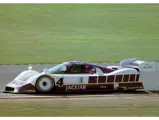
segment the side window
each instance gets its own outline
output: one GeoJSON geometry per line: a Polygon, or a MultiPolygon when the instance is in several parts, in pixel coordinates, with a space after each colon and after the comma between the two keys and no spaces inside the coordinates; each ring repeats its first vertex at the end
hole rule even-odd
{"type": "Polygon", "coordinates": [[[72,73],[84,73],[84,65],[73,65],[70,71],[72,73]]]}

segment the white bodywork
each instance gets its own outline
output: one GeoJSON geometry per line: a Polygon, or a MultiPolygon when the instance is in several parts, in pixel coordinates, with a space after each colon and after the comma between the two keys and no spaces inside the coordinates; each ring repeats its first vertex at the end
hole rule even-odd
{"type": "MultiPolygon", "coordinates": [[[[88,84],[88,81],[90,76],[103,76],[118,75],[122,75],[139,74],[139,72],[133,68],[123,68],[124,65],[127,65],[133,63],[137,63],[139,66],[139,68],[142,70],[147,68],[144,68],[144,63],[146,62],[142,61],[133,59],[128,59],[121,61],[120,66],[111,66],[107,67],[110,68],[115,67],[119,69],[107,74],[105,74],[98,68],[96,68],[96,73],[92,74],[49,74],[47,71],[47,70],[40,73],[31,69],[33,68],[28,66],[29,70],[24,71],[17,76],[14,80],[6,85],[6,86],[11,87],[17,88],[18,89],[14,89],[15,94],[17,92],[19,87],[29,83],[35,86],[37,79],[42,76],[45,75],[52,77],[54,80],[56,86],[56,82],[61,78],[63,78],[63,83],[64,85],[75,84],[88,84]],[[141,65],[143,66],[140,67],[140,65],[141,65]]],[[[114,82],[114,86],[117,87],[118,87],[118,84],[114,82]]],[[[145,63],[149,65],[147,62],[145,63]]],[[[97,81],[98,81],[98,77],[97,77],[97,81]]]]}
{"type": "MultiPolygon", "coordinates": [[[[63,78],[63,84],[65,85],[80,84],[82,84],[80,85],[85,84],[83,85],[88,84],[89,77],[92,76],[102,76],[117,75],[135,74],[140,74],[135,69],[131,68],[123,68],[125,69],[120,69],[115,71],[108,74],[103,74],[101,70],[97,69],[97,73],[91,74],[49,74],[45,72],[40,73],[33,70],[27,70],[21,73],[11,82],[6,85],[6,86],[10,87],[14,87],[15,89],[14,88],[14,93],[18,93],[18,88],[23,85],[29,84],[29,83],[35,86],[35,84],[37,80],[40,76],[46,75],[52,77],[54,79],[55,83],[61,78],[63,78]]],[[[118,86],[114,81],[114,85],[117,87],[118,86]]],[[[97,77],[97,81],[98,81],[98,77],[97,77]]]]}

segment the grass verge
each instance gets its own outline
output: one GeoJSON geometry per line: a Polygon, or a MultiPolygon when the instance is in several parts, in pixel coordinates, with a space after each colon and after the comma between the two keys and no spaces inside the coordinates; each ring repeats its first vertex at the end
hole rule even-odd
{"type": "Polygon", "coordinates": [[[78,105],[78,106],[71,104],[63,103],[59,104],[49,103],[48,104],[44,103],[28,103],[24,102],[16,103],[9,102],[11,103],[1,102],[0,103],[0,116],[54,116],[52,117],[58,116],[62,117],[63,116],[81,116],[79,117],[86,116],[159,116],[158,112],[159,110],[159,104],[146,104],[148,105],[142,104],[137,104],[119,105],[107,105],[103,104],[102,106],[96,107],[78,105]]]}
{"type": "Polygon", "coordinates": [[[119,61],[129,57],[133,57],[145,60],[159,60],[159,56],[157,55],[159,50],[159,33],[158,35],[159,27],[159,4],[0,4],[0,55],[1,55],[0,64],[24,64],[47,63],[57,63],[65,61],[74,60],[78,60],[92,62],[98,62],[119,61]]]}

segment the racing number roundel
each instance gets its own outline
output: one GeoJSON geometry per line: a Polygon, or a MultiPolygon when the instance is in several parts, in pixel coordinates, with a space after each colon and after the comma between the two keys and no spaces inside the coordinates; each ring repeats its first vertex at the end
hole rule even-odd
{"type": "Polygon", "coordinates": [[[63,78],[61,78],[55,83],[60,87],[64,86],[63,85],[63,78]]]}

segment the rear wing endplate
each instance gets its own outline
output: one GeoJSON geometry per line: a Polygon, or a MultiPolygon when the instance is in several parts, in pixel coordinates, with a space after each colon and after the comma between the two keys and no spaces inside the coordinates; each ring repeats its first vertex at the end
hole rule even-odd
{"type": "Polygon", "coordinates": [[[123,59],[120,63],[120,66],[131,66],[138,67],[140,71],[155,71],[155,66],[156,62],[148,62],[136,59],[137,58],[129,58],[124,60],[123,59]]]}

